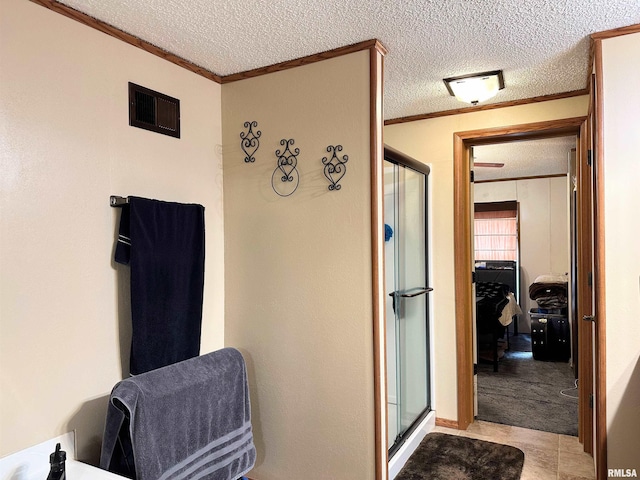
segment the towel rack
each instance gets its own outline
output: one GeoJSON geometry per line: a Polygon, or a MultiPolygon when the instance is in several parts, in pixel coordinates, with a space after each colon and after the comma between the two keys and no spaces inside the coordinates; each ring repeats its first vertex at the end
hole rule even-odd
{"type": "Polygon", "coordinates": [[[113,207],[121,207],[129,203],[129,201],[128,197],[124,197],[111,195],[110,198],[110,206],[113,207]]]}

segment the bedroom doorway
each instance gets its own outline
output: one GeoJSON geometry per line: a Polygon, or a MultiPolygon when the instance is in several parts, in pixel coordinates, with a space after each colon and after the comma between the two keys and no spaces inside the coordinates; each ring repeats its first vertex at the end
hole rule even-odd
{"type": "MultiPolygon", "coordinates": [[[[471,147],[519,140],[574,135],[579,137],[578,160],[578,204],[591,193],[590,187],[579,179],[591,174],[587,169],[587,125],[585,116],[509,127],[454,133],[454,240],[456,252],[455,264],[457,354],[458,386],[458,428],[465,429],[474,419],[474,340],[473,336],[474,290],[470,281],[473,268],[473,255],[471,243],[471,209],[472,187],[469,181],[471,157],[471,147]]],[[[587,367],[587,363],[593,367],[593,353],[590,347],[590,326],[583,322],[579,322],[580,333],[579,354],[582,360],[579,372],[579,438],[587,452],[591,451],[593,428],[593,412],[588,401],[593,393],[593,382],[581,380],[592,369],[587,367]]],[[[585,269],[578,272],[579,282],[577,289],[582,298],[592,294],[586,279],[585,269]]],[[[576,242],[584,249],[594,241],[579,228],[580,235],[576,242]]],[[[591,219],[591,212],[585,209],[577,216],[587,220],[591,219]]],[[[597,355],[599,347],[597,343],[594,348],[597,355]]],[[[600,368],[596,364],[596,379],[600,368]]],[[[579,310],[578,317],[583,316],[579,310]]]]}
{"type": "Polygon", "coordinates": [[[475,181],[472,190],[474,262],[476,280],[477,386],[475,419],[572,436],[578,435],[578,403],[576,370],[578,351],[571,348],[571,339],[577,339],[576,314],[569,309],[572,281],[570,246],[571,206],[570,198],[575,182],[575,158],[577,139],[574,135],[474,146],[470,148],[475,181]],[[554,283],[537,284],[552,279],[554,283]]]}

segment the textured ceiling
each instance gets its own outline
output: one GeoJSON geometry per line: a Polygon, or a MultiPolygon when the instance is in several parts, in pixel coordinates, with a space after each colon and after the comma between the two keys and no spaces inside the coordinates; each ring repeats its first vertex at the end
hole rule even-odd
{"type": "Polygon", "coordinates": [[[459,108],[466,106],[450,97],[441,78],[489,70],[503,69],[507,88],[487,103],[508,101],[582,89],[586,87],[589,58],[589,33],[640,23],[640,0],[260,0],[60,0],[65,4],[127,32],[219,75],[241,72],[375,38],[381,41],[389,51],[385,59],[385,118],[388,119],[459,108]]]}
{"type": "Polygon", "coordinates": [[[576,136],[572,136],[523,141],[491,145],[477,146],[473,148],[474,162],[504,163],[504,167],[500,168],[474,166],[475,181],[514,178],[545,175],[564,174],[568,173],[568,155],[571,149],[576,147],[576,136]]]}

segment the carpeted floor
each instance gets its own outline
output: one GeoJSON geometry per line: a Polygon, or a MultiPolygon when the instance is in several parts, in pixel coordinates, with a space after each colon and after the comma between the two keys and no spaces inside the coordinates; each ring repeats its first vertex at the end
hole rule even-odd
{"type": "Polygon", "coordinates": [[[566,394],[576,397],[575,380],[572,370],[568,363],[539,361],[533,359],[531,352],[530,335],[521,334],[510,338],[510,348],[499,362],[499,372],[493,372],[492,364],[483,362],[478,363],[478,419],[503,424],[568,435],[577,436],[577,417],[578,399],[560,395],[561,389],[566,394]]]}
{"type": "Polygon", "coordinates": [[[520,449],[510,446],[479,440],[440,433],[432,433],[427,435],[394,480],[519,480],[521,475],[524,462],[524,454],[520,449]]]}

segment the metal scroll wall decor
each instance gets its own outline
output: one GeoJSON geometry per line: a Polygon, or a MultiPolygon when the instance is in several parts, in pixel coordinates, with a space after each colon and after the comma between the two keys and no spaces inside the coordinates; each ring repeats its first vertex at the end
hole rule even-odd
{"type": "Polygon", "coordinates": [[[297,170],[297,157],[300,152],[299,148],[291,149],[290,147],[294,145],[294,139],[282,139],[279,145],[285,146],[284,150],[276,150],[275,154],[277,158],[277,166],[273,173],[271,181],[273,190],[280,196],[286,197],[292,195],[298,187],[299,183],[299,173],[297,170]]]}
{"type": "Polygon", "coordinates": [[[257,129],[254,133],[252,129],[257,127],[257,121],[253,121],[249,122],[244,122],[244,128],[249,130],[240,133],[241,143],[241,148],[245,154],[244,163],[255,163],[255,156],[260,144],[259,139],[261,135],[261,131],[257,129]]]}
{"type": "Polygon", "coordinates": [[[346,164],[348,160],[348,155],[344,155],[340,159],[337,153],[342,151],[343,149],[342,145],[334,145],[336,146],[328,145],[326,151],[332,154],[330,158],[326,157],[321,158],[324,166],[324,174],[331,184],[327,187],[331,191],[342,189],[339,183],[346,173],[346,164]]]}

